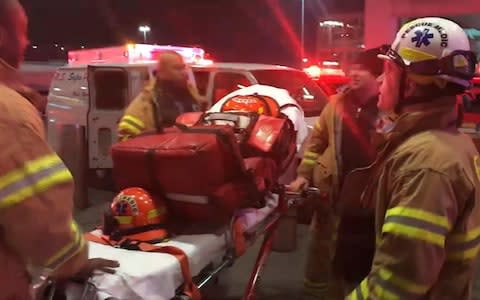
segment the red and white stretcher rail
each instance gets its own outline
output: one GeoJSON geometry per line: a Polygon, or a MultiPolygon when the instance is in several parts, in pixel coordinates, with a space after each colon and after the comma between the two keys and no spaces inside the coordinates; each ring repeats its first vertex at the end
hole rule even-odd
{"type": "MultiPolygon", "coordinates": [[[[115,274],[100,274],[91,278],[87,284],[70,284],[64,292],[68,300],[122,299],[137,300],[189,300],[189,298],[181,294],[183,279],[178,260],[169,254],[134,251],[121,249],[90,242],[89,256],[118,260],[120,265],[115,274]]],[[[320,196],[319,190],[311,188],[301,193],[288,192],[283,189],[277,194],[270,195],[267,199],[265,207],[258,209],[248,209],[238,212],[237,217],[241,219],[245,230],[244,234],[249,246],[253,244],[259,237],[264,236],[258,255],[244,294],[243,300],[254,300],[257,284],[272,248],[275,233],[282,216],[293,206],[297,205],[306,199],[320,196]]],[[[221,271],[233,265],[236,259],[234,248],[230,236],[230,232],[227,230],[219,234],[183,235],[161,245],[172,245],[183,250],[189,258],[190,268],[196,284],[201,289],[208,283],[217,278],[221,271]]]]}

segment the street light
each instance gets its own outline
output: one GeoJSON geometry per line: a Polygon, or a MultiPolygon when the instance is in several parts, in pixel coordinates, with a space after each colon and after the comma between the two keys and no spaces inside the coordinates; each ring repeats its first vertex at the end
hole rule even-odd
{"type": "Polygon", "coordinates": [[[320,27],[325,28],[328,30],[328,43],[329,47],[331,47],[333,42],[333,28],[335,28],[344,27],[345,25],[343,22],[334,20],[326,20],[328,21],[324,21],[320,22],[320,27]]]}
{"type": "Polygon", "coordinates": [[[148,34],[151,30],[151,28],[150,27],[146,25],[141,25],[143,26],[139,26],[138,30],[143,33],[144,39],[144,43],[147,43],[147,32],[148,34]]]}
{"type": "Polygon", "coordinates": [[[343,27],[345,25],[344,23],[339,21],[329,20],[330,21],[326,21],[320,22],[320,26],[323,27],[343,27]]]}

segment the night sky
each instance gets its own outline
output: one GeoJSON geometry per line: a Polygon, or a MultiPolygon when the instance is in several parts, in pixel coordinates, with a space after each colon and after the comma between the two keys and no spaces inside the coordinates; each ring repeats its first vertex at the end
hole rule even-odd
{"type": "MultiPolygon", "coordinates": [[[[199,45],[208,51],[216,60],[291,64],[300,57],[300,32],[301,0],[26,0],[22,1],[30,18],[30,35],[33,45],[38,45],[37,52],[56,43],[71,48],[77,48],[84,44],[88,47],[114,45],[130,42],[140,42],[144,39],[138,32],[138,25],[147,24],[153,29],[148,40],[153,43],[179,45],[199,45]]],[[[306,21],[305,25],[307,53],[313,53],[318,18],[333,12],[356,11],[363,9],[363,0],[305,0],[306,8],[306,21]]]]}

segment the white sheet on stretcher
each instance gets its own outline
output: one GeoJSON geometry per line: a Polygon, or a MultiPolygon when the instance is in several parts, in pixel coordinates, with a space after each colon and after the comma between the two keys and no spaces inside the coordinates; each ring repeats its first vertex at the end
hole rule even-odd
{"type": "MultiPolygon", "coordinates": [[[[103,299],[115,297],[121,300],[169,300],[175,296],[175,291],[183,282],[180,266],[176,258],[170,254],[153,253],[125,250],[90,242],[89,257],[93,258],[98,257],[120,261],[120,266],[115,274],[102,274],[92,277],[91,282],[98,288],[98,298],[103,299]]],[[[171,245],[182,249],[189,258],[190,268],[192,275],[196,275],[210,263],[220,261],[226,253],[227,233],[220,235],[211,234],[178,236],[173,240],[161,245],[171,245]]],[[[272,212],[279,203],[277,195],[267,198],[267,205],[261,209],[245,209],[238,214],[244,228],[249,229],[256,225],[272,212]]],[[[79,300],[83,289],[79,285],[71,284],[67,289],[67,300],[79,300]]]]}

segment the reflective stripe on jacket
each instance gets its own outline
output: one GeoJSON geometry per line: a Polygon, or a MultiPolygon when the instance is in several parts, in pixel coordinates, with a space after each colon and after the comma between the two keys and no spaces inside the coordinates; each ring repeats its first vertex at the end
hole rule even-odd
{"type": "Polygon", "coordinates": [[[470,138],[458,132],[455,128],[454,100],[448,99],[439,99],[434,102],[435,107],[420,107],[399,117],[393,130],[389,135],[387,146],[392,151],[381,153],[377,171],[365,193],[366,198],[376,205],[377,245],[371,272],[348,298],[352,300],[369,299],[375,300],[384,299],[454,299],[463,300],[470,299],[480,242],[480,162],[479,155],[470,138]]]}
{"type": "Polygon", "coordinates": [[[44,138],[43,126],[36,108],[19,94],[5,85],[0,85],[0,176],[0,266],[0,288],[2,299],[28,299],[30,276],[45,270],[54,270],[81,251],[85,244],[80,231],[72,218],[73,202],[73,183],[72,176],[58,156],[51,150],[44,138]]]}
{"type": "Polygon", "coordinates": [[[340,155],[342,122],[340,116],[342,109],[343,95],[336,95],[331,97],[315,124],[306,143],[303,159],[300,164],[297,170],[297,174],[306,178],[316,187],[326,190],[331,191],[333,195],[337,195],[339,186],[339,173],[341,161],[340,155]]]}
{"type": "MultiPolygon", "coordinates": [[[[154,117],[155,111],[154,103],[155,103],[154,95],[156,87],[156,81],[154,80],[148,84],[144,89],[129,105],[126,109],[122,118],[119,123],[117,132],[119,141],[123,141],[136,136],[145,132],[154,132],[158,128],[154,117]]],[[[205,99],[199,95],[194,85],[189,84],[188,87],[191,97],[198,103],[204,103],[205,99]]]]}

